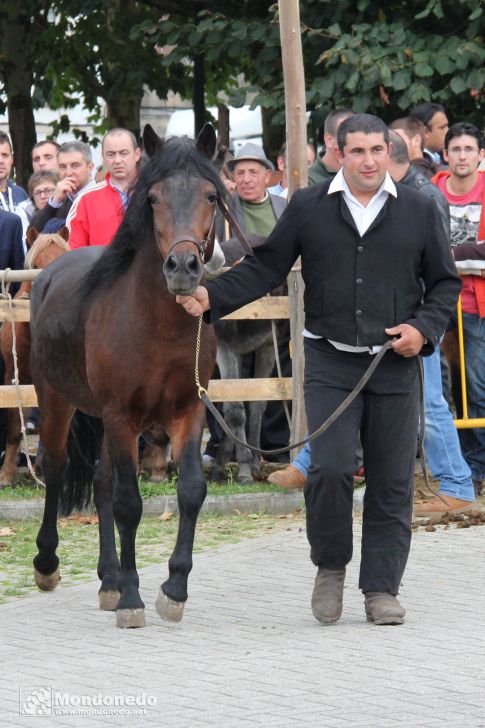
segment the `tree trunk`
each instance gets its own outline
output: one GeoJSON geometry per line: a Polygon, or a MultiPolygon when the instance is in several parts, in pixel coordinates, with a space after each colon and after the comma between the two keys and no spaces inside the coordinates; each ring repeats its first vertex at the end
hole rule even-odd
{"type": "Polygon", "coordinates": [[[263,146],[266,152],[266,156],[274,162],[276,162],[279,150],[285,140],[285,127],[282,125],[276,125],[274,122],[274,109],[270,109],[262,107],[261,110],[262,116],[263,138],[263,146]]]}
{"type": "Polygon", "coordinates": [[[135,135],[138,140],[140,139],[140,109],[143,96],[143,91],[141,88],[139,92],[133,92],[128,95],[119,95],[107,101],[107,122],[108,128],[112,128],[121,127],[129,130],[135,135]]]}
{"type": "Polygon", "coordinates": [[[230,127],[229,108],[224,104],[218,104],[218,143],[219,147],[224,146],[229,150],[230,138],[230,127]]]}
{"type": "MultiPolygon", "coordinates": [[[[193,64],[193,95],[194,125],[194,133],[196,138],[204,125],[206,115],[205,100],[205,65],[203,53],[198,53],[194,55],[193,64]]],[[[198,20],[198,13],[202,9],[202,5],[196,2],[194,5],[195,23],[197,26],[198,20]]]]}
{"type": "Polygon", "coordinates": [[[33,83],[31,51],[33,30],[31,14],[25,9],[25,4],[14,0],[3,0],[0,16],[0,24],[2,40],[3,69],[9,120],[9,127],[15,159],[16,182],[25,187],[32,171],[31,158],[31,150],[36,141],[36,134],[31,92],[33,83]]]}

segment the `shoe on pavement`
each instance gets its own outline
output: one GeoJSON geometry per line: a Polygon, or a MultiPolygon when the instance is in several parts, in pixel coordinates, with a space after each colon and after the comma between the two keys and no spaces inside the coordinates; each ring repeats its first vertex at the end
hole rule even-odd
{"type": "Polygon", "coordinates": [[[475,504],[473,501],[468,501],[459,499],[446,495],[434,496],[428,503],[416,504],[414,512],[416,517],[438,517],[447,513],[452,514],[463,513],[474,508],[475,504]]]}
{"type": "Polygon", "coordinates": [[[306,482],[306,477],[295,467],[290,464],[283,469],[275,471],[268,476],[268,482],[269,482],[283,488],[290,489],[296,489],[303,488],[306,482]]]}
{"type": "Polygon", "coordinates": [[[338,621],[342,613],[342,606],[345,575],[345,568],[340,570],[332,570],[321,567],[318,568],[311,601],[312,611],[315,618],[323,624],[333,624],[338,621]]]}
{"type": "Polygon", "coordinates": [[[395,596],[389,593],[373,592],[366,592],[364,596],[365,598],[365,609],[367,620],[373,622],[377,625],[398,625],[404,623],[404,619],[406,612],[405,608],[400,604],[395,596]]]}

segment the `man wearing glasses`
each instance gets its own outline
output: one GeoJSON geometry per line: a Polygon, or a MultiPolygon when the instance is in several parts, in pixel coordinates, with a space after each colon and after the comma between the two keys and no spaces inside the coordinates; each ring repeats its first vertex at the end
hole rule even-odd
{"type": "MultiPolygon", "coordinates": [[[[478,170],[485,153],[483,136],[477,127],[470,123],[460,122],[452,125],[445,137],[444,158],[449,167],[448,171],[439,172],[432,180],[446,196],[450,207],[452,251],[459,271],[463,276],[462,304],[468,407],[469,418],[485,418],[485,173],[478,170]]],[[[460,430],[460,439],[464,456],[471,470],[476,493],[480,493],[485,474],[485,428],[460,430]]]]}

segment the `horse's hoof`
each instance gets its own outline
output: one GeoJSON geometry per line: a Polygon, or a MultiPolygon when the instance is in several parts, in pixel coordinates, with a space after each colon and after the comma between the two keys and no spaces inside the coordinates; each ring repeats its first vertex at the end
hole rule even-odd
{"type": "Polygon", "coordinates": [[[61,579],[60,572],[58,568],[56,571],[49,575],[44,575],[34,568],[34,576],[35,582],[38,587],[42,591],[53,591],[56,587],[61,579]]]}
{"type": "Polygon", "coordinates": [[[182,621],[185,602],[178,602],[171,599],[165,595],[161,588],[155,605],[157,612],[162,619],[172,622],[178,622],[182,621]]]}
{"type": "Polygon", "coordinates": [[[136,608],[134,609],[121,609],[116,611],[116,617],[117,627],[122,628],[141,628],[146,626],[144,608],[136,608]]]}
{"type": "Polygon", "coordinates": [[[253,479],[251,476],[245,475],[238,475],[236,480],[237,482],[238,483],[242,485],[249,484],[253,483],[253,479]]]}
{"type": "Polygon", "coordinates": [[[107,591],[99,591],[98,595],[99,597],[99,609],[106,611],[115,611],[119,601],[120,595],[119,591],[112,590],[107,591]]]}

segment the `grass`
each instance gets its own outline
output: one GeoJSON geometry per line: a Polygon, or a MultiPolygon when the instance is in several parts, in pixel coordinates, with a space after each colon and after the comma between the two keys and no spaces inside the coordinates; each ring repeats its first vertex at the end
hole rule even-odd
{"type": "MultiPolygon", "coordinates": [[[[37,591],[33,578],[32,560],[37,551],[35,541],[41,520],[29,518],[22,521],[0,521],[0,604],[37,591]]],[[[96,568],[98,556],[98,529],[96,516],[76,516],[58,520],[59,540],[58,553],[62,578],[60,587],[64,588],[96,577],[96,568]]],[[[301,514],[297,512],[286,516],[273,516],[265,514],[236,514],[229,516],[201,515],[198,520],[194,550],[196,552],[264,535],[273,531],[300,526],[301,514]]],[[[164,567],[175,545],[178,522],[178,515],[164,514],[160,517],[146,517],[141,520],[137,535],[137,563],[138,569],[156,562],[164,567]]]]}
{"type": "MultiPolygon", "coordinates": [[[[208,495],[213,496],[217,495],[224,496],[242,493],[277,492],[282,492],[280,488],[267,482],[255,482],[248,485],[239,485],[234,479],[229,469],[228,471],[228,480],[224,483],[208,482],[208,495]]],[[[21,476],[15,486],[0,488],[0,500],[14,500],[44,498],[44,489],[36,484],[26,476],[21,476]]],[[[171,476],[168,480],[162,483],[154,483],[141,478],[139,484],[142,498],[147,498],[151,496],[157,496],[176,495],[176,476],[171,476]]]]}

